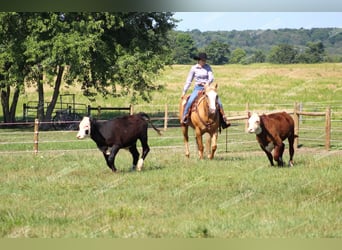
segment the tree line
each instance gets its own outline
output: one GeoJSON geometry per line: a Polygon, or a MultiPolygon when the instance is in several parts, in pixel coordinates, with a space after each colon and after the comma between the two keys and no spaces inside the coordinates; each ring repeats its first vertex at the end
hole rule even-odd
{"type": "Polygon", "coordinates": [[[230,63],[238,63],[242,64],[259,63],[267,62],[280,64],[303,63],[336,62],[342,62],[342,29],[336,28],[315,28],[311,29],[289,29],[267,30],[225,31],[218,31],[202,32],[198,30],[186,31],[173,31],[172,38],[174,62],[178,64],[187,64],[192,62],[192,56],[200,51],[206,51],[208,55],[211,59],[210,63],[220,65],[230,63]]]}

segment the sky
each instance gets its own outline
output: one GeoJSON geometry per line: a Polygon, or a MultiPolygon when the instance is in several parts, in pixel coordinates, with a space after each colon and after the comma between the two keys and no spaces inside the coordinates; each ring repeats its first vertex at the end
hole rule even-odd
{"type": "Polygon", "coordinates": [[[203,32],[206,31],[219,31],[246,30],[292,28],[297,29],[303,28],[307,29],[316,28],[342,28],[342,12],[177,12],[173,15],[175,19],[182,20],[177,25],[176,30],[185,31],[190,31],[194,29],[197,29],[203,32]]]}

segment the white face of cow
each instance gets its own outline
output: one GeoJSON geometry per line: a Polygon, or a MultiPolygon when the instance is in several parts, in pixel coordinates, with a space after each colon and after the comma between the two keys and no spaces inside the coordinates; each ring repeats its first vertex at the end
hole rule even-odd
{"type": "Polygon", "coordinates": [[[79,139],[82,139],[86,137],[87,136],[89,136],[90,132],[90,121],[89,117],[84,117],[80,123],[79,126],[79,130],[76,137],[79,139]]]}
{"type": "Polygon", "coordinates": [[[254,113],[253,113],[248,120],[248,130],[247,128],[248,133],[251,133],[260,134],[262,130],[260,126],[260,118],[258,114],[254,113]]]}

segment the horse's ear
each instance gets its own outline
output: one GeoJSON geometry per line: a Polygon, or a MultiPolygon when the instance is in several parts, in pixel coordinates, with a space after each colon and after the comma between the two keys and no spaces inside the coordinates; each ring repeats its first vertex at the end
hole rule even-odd
{"type": "Polygon", "coordinates": [[[248,112],[247,116],[248,114],[248,120],[251,116],[251,112],[249,110],[248,112]]]}
{"type": "Polygon", "coordinates": [[[216,90],[218,87],[218,83],[214,83],[216,84],[214,86],[216,90]]]}

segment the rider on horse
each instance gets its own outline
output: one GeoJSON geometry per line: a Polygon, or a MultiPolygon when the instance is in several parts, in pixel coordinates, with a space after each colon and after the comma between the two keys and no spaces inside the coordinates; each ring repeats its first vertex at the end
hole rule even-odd
{"type": "MultiPolygon", "coordinates": [[[[182,94],[182,98],[184,97],[191,84],[194,79],[195,81],[195,85],[194,89],[187,102],[183,112],[182,119],[181,123],[188,124],[188,118],[189,110],[194,101],[198,95],[199,92],[204,90],[205,85],[211,85],[214,79],[213,72],[209,64],[206,63],[207,57],[206,53],[199,53],[199,55],[193,58],[198,61],[196,65],[192,66],[188,74],[183,90],[182,94]]],[[[220,109],[220,126],[224,129],[230,126],[230,124],[227,120],[226,116],[225,116],[222,104],[218,97],[218,102],[220,109]]]]}

